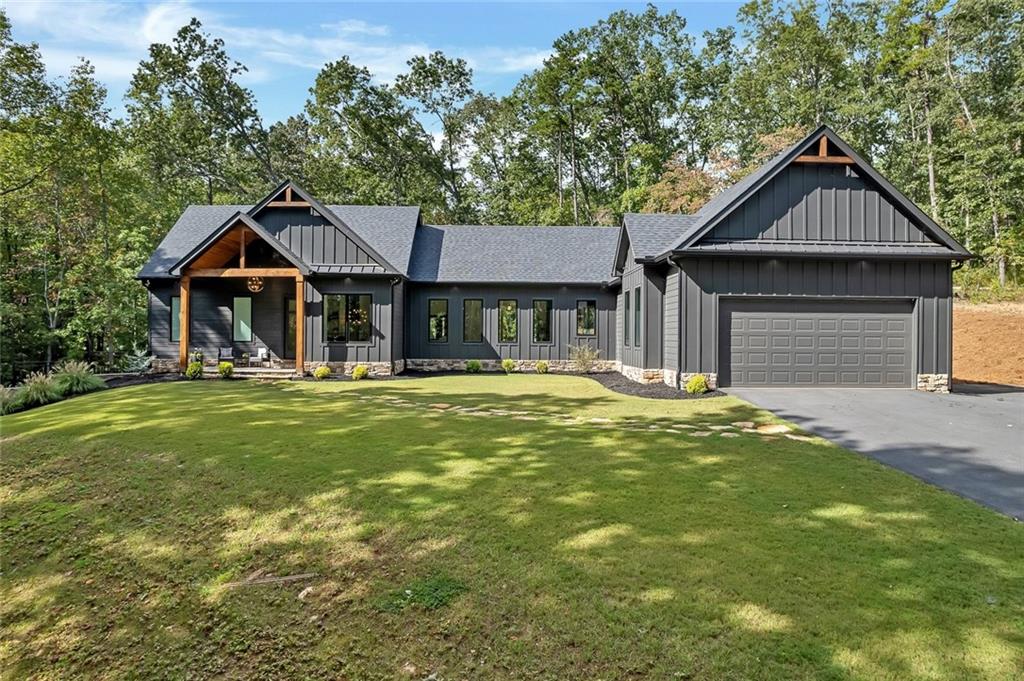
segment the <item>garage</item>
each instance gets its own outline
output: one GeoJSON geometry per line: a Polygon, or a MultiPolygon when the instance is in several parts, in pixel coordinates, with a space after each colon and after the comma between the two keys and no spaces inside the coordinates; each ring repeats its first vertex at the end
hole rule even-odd
{"type": "Polygon", "coordinates": [[[832,386],[874,388],[907,388],[913,386],[913,303],[908,301],[768,299],[761,300],[722,300],[720,306],[720,381],[722,385],[747,386],[832,386]]]}

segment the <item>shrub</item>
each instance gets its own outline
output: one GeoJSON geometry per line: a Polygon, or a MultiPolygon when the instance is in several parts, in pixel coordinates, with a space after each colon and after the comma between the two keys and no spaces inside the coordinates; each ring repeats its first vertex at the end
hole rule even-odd
{"type": "Polygon", "coordinates": [[[330,367],[326,366],[318,366],[313,370],[312,374],[315,379],[319,381],[327,378],[331,375],[331,371],[330,367]]]}
{"type": "Polygon", "coordinates": [[[41,372],[32,372],[22,383],[19,390],[18,405],[25,408],[44,405],[50,403],[60,401],[64,396],[52,375],[41,372]]]}
{"type": "Polygon", "coordinates": [[[83,394],[108,388],[106,382],[94,374],[89,363],[82,361],[69,361],[64,362],[57,367],[54,375],[54,379],[60,392],[65,395],[83,394]]]}
{"type": "Polygon", "coordinates": [[[0,385],[0,415],[14,412],[21,408],[20,399],[20,390],[10,387],[0,385]]]}
{"type": "Polygon", "coordinates": [[[222,379],[229,379],[233,377],[234,366],[231,362],[223,361],[218,364],[217,370],[219,375],[222,379]]]}
{"type": "Polygon", "coordinates": [[[541,360],[536,363],[536,371],[540,374],[544,374],[548,373],[549,369],[549,362],[541,360]]]}
{"type": "Polygon", "coordinates": [[[512,358],[503,359],[501,365],[506,374],[512,374],[516,369],[516,363],[512,358]]]}
{"type": "Polygon", "coordinates": [[[187,379],[193,380],[203,379],[203,366],[201,362],[197,361],[192,361],[187,366],[184,374],[187,379]]]}
{"type": "Polygon", "coordinates": [[[590,373],[593,369],[600,355],[600,350],[586,343],[580,343],[580,344],[568,346],[570,360],[575,370],[580,373],[590,373]]]}
{"type": "Polygon", "coordinates": [[[702,394],[708,391],[709,388],[706,376],[702,374],[696,374],[687,381],[685,385],[685,391],[689,394],[702,394]]]}
{"type": "Polygon", "coordinates": [[[121,361],[120,367],[122,371],[134,373],[142,373],[150,368],[154,357],[150,355],[146,349],[138,349],[130,352],[123,357],[121,361]]]}
{"type": "Polygon", "coordinates": [[[469,373],[480,373],[482,370],[482,364],[479,360],[471,359],[466,362],[465,367],[465,371],[469,373]]]}
{"type": "Polygon", "coordinates": [[[369,374],[369,367],[362,365],[357,365],[353,370],[352,375],[352,379],[357,381],[366,378],[369,374]]]}

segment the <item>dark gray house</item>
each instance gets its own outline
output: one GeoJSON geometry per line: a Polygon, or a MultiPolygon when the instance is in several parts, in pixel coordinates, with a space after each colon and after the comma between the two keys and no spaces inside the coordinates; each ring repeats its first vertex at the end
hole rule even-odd
{"type": "Polygon", "coordinates": [[[463,367],[467,359],[480,359],[488,369],[511,357],[524,369],[546,359],[554,372],[569,368],[569,347],[586,343],[600,350],[599,370],[619,371],[636,381],[663,381],[676,387],[700,372],[717,385],[821,385],[948,390],[951,367],[952,269],[971,254],[824,126],[714,198],[696,214],[627,214],[621,227],[438,226],[423,223],[418,207],[324,205],[289,181],[254,206],[189,206],[138,275],[149,289],[149,345],[160,369],[177,370],[194,347],[211,359],[226,347],[236,356],[265,354],[271,365],[308,370],[322,363],[348,372],[361,363],[377,374],[463,367]]]}

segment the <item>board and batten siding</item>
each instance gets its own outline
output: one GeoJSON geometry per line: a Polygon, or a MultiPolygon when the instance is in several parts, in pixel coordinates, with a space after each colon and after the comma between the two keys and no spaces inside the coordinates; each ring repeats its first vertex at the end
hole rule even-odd
{"type": "Polygon", "coordinates": [[[627,259],[627,266],[622,276],[622,288],[616,298],[618,307],[616,340],[622,365],[643,369],[655,369],[662,368],[662,338],[663,330],[662,326],[665,284],[665,277],[656,266],[635,264],[627,259]],[[641,297],[641,330],[640,339],[636,338],[634,323],[635,307],[631,297],[629,306],[630,319],[625,319],[625,295],[633,295],[634,290],[639,287],[641,297]],[[625,324],[629,324],[630,344],[625,343],[625,324]]]}
{"type": "Polygon", "coordinates": [[[914,301],[915,372],[920,373],[949,374],[951,365],[952,319],[952,275],[950,264],[945,261],[874,261],[854,260],[685,258],[677,262],[681,268],[681,371],[689,373],[702,372],[718,372],[718,334],[722,331],[718,305],[723,296],[740,296],[767,299],[772,296],[791,298],[838,300],[847,299],[901,299],[914,301]]]}
{"type": "Polygon", "coordinates": [[[388,362],[397,359],[393,355],[392,281],[388,278],[345,278],[318,277],[306,280],[306,322],[305,333],[307,362],[388,362]],[[324,296],[331,294],[371,294],[371,339],[367,342],[329,343],[324,340],[324,296]]]}
{"type": "Polygon", "coordinates": [[[707,236],[707,240],[838,241],[899,243],[927,243],[932,240],[874,186],[859,176],[853,166],[834,164],[792,164],[771,180],[716,226],[707,236]]]}
{"type": "Polygon", "coordinates": [[[360,246],[320,215],[312,214],[310,209],[281,208],[263,211],[258,218],[261,225],[307,263],[314,264],[379,264],[360,246]]]}
{"type": "Polygon", "coordinates": [[[568,346],[586,342],[596,344],[602,360],[615,360],[615,296],[606,289],[598,286],[569,285],[423,284],[414,284],[407,293],[404,314],[406,330],[406,356],[410,359],[474,359],[569,360],[568,346]],[[467,299],[483,299],[483,343],[463,343],[463,302],[467,299]],[[446,299],[448,303],[449,329],[447,343],[428,341],[428,303],[429,299],[446,299]],[[518,338],[516,343],[500,343],[498,339],[498,300],[513,299],[518,303],[518,338]],[[552,342],[532,343],[532,306],[535,299],[552,300],[552,342]],[[597,337],[577,336],[576,331],[576,305],[578,300],[595,300],[597,305],[597,337]]]}

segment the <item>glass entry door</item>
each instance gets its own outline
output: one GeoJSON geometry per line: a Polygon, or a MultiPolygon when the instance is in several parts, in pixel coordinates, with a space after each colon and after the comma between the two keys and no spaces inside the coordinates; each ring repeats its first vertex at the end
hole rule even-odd
{"type": "Polygon", "coordinates": [[[289,359],[294,359],[296,350],[296,298],[290,298],[286,300],[284,326],[285,324],[285,339],[284,358],[289,359]]]}

